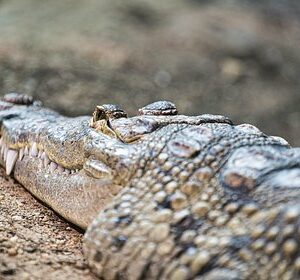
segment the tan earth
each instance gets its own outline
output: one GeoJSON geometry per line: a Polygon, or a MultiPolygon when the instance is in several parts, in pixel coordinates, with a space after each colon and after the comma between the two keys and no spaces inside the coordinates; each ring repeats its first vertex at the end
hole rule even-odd
{"type": "Polygon", "coordinates": [[[55,279],[70,279],[74,280],[81,279],[89,280],[96,279],[88,269],[83,257],[81,249],[81,242],[83,234],[59,217],[52,211],[35,199],[19,184],[12,179],[6,176],[2,168],[0,170],[0,279],[10,280],[55,279]]]}

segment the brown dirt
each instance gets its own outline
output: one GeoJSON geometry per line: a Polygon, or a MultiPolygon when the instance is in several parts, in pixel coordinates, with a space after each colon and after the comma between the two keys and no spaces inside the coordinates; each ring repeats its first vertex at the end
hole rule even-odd
{"type": "Polygon", "coordinates": [[[0,170],[0,279],[10,280],[53,279],[84,279],[89,280],[96,279],[88,269],[83,257],[81,249],[82,234],[34,198],[19,184],[12,179],[6,176],[2,168],[0,170]]]}

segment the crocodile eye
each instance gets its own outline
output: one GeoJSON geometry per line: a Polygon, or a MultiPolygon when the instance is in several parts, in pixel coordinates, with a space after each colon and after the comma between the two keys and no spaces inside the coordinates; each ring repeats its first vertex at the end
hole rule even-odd
{"type": "Polygon", "coordinates": [[[111,119],[126,118],[127,116],[126,112],[117,105],[113,104],[102,104],[104,105],[97,106],[93,114],[93,122],[104,119],[106,120],[111,119]]]}
{"type": "Polygon", "coordinates": [[[97,106],[94,111],[93,116],[93,121],[95,122],[100,120],[104,120],[108,119],[108,115],[106,113],[105,109],[101,106],[97,106]]]}
{"type": "Polygon", "coordinates": [[[177,115],[178,113],[177,109],[174,103],[167,101],[158,101],[147,105],[139,110],[139,114],[142,115],[177,115]]]}
{"type": "Polygon", "coordinates": [[[121,109],[118,105],[110,104],[102,104],[104,105],[97,106],[90,121],[90,127],[94,128],[97,131],[111,136],[112,137],[117,137],[117,136],[114,130],[111,126],[111,120],[123,118],[127,118],[127,115],[124,110],[121,109]]]}

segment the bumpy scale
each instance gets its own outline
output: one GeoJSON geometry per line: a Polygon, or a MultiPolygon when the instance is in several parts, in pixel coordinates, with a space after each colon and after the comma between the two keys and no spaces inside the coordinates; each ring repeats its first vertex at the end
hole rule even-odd
{"type": "Polygon", "coordinates": [[[21,95],[13,94],[5,97],[0,103],[1,141],[1,163],[6,169],[7,174],[11,174],[31,192],[67,219],[87,230],[84,239],[84,252],[90,266],[97,275],[106,279],[298,279],[300,275],[300,219],[300,149],[290,147],[286,141],[278,137],[267,136],[251,125],[233,125],[230,120],[222,116],[202,115],[193,117],[178,115],[175,105],[169,102],[156,102],[141,109],[139,116],[128,118],[123,110],[113,105],[98,106],[92,120],[88,117],[67,118],[42,107],[39,103],[21,95]]]}

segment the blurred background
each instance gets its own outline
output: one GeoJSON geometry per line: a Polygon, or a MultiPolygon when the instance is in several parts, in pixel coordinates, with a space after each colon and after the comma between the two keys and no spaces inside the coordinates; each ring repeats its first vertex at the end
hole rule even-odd
{"type": "Polygon", "coordinates": [[[283,136],[293,145],[300,145],[300,0],[167,0],[163,1],[143,0],[53,0],[49,1],[33,0],[0,0],[0,91],[2,95],[12,91],[28,94],[42,100],[44,104],[66,115],[91,114],[96,104],[109,103],[118,103],[131,115],[136,114],[138,108],[148,103],[162,99],[173,101],[181,113],[188,114],[212,113],[228,115],[237,123],[249,122],[256,125],[266,133],[283,136]]]}

